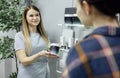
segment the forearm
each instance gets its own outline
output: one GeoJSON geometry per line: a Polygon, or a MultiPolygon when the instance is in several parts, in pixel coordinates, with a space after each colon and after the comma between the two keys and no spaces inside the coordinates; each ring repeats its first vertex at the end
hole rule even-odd
{"type": "Polygon", "coordinates": [[[21,60],[21,63],[24,65],[28,65],[32,63],[41,57],[45,56],[41,53],[38,53],[33,55],[32,56],[26,57],[21,60]]]}
{"type": "Polygon", "coordinates": [[[27,56],[24,50],[20,50],[16,52],[16,54],[18,58],[23,65],[28,65],[32,63],[41,57],[45,56],[47,52],[46,51],[42,51],[35,54],[31,56],[27,56]]]}

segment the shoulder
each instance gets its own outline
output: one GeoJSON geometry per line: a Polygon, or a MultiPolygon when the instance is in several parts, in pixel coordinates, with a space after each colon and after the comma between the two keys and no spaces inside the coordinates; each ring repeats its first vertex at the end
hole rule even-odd
{"type": "Polygon", "coordinates": [[[14,35],[22,35],[22,31],[18,32],[14,35]]]}
{"type": "Polygon", "coordinates": [[[100,45],[98,40],[95,38],[91,36],[91,37],[88,38],[81,41],[80,44],[80,45],[84,52],[87,52],[85,53],[96,51],[101,49],[101,45],[100,45]]]}
{"type": "Polygon", "coordinates": [[[23,38],[23,35],[21,30],[20,32],[19,32],[15,34],[15,38],[23,38]]]}
{"type": "MultiPolygon", "coordinates": [[[[87,55],[92,52],[95,52],[101,50],[99,49],[103,49],[102,48],[99,43],[98,40],[93,37],[91,37],[86,39],[85,39],[81,41],[80,40],[79,46],[80,46],[82,51],[87,55]]],[[[74,60],[79,58],[79,55],[76,49],[76,45],[74,45],[69,51],[68,56],[70,57],[67,58],[67,62],[68,64],[74,60]]]]}

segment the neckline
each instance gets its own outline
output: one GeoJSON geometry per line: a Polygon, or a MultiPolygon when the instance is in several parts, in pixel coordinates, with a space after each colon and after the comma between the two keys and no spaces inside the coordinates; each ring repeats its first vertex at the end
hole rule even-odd
{"type": "Polygon", "coordinates": [[[29,34],[34,35],[38,35],[40,33],[36,32],[32,32],[29,34]]]}

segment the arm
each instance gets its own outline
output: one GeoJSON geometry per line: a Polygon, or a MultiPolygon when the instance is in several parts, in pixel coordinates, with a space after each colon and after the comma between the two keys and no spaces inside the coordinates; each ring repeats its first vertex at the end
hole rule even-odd
{"type": "Polygon", "coordinates": [[[19,50],[15,52],[17,53],[16,54],[18,58],[23,65],[28,65],[32,63],[38,59],[38,58],[49,55],[49,52],[45,51],[39,52],[33,55],[28,57],[26,54],[25,50],[19,50]]]}
{"type": "Polygon", "coordinates": [[[46,51],[38,52],[38,53],[28,57],[26,54],[25,50],[25,46],[22,33],[20,32],[16,34],[15,37],[14,47],[16,52],[16,54],[18,58],[23,65],[27,65],[32,63],[39,58],[48,54],[50,54],[46,51]]]}
{"type": "MultiPolygon", "coordinates": [[[[17,33],[15,36],[15,40],[14,45],[16,53],[17,56],[20,61],[23,65],[28,65],[32,63],[38,59],[39,58],[45,56],[49,57],[50,56],[50,52],[44,50],[35,54],[31,56],[27,56],[26,52],[25,51],[25,46],[23,38],[22,33],[17,33]]],[[[55,57],[55,56],[54,55],[54,57],[55,57]]]]}

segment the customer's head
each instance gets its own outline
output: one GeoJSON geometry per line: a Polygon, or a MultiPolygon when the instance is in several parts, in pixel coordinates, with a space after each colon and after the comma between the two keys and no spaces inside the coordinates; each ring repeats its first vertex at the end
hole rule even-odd
{"type": "Polygon", "coordinates": [[[91,22],[93,18],[93,14],[95,19],[96,16],[100,16],[104,15],[108,16],[112,18],[115,18],[117,13],[120,13],[120,0],[77,0],[77,14],[80,19],[81,20],[83,24],[90,25],[92,25],[91,22]]]}

